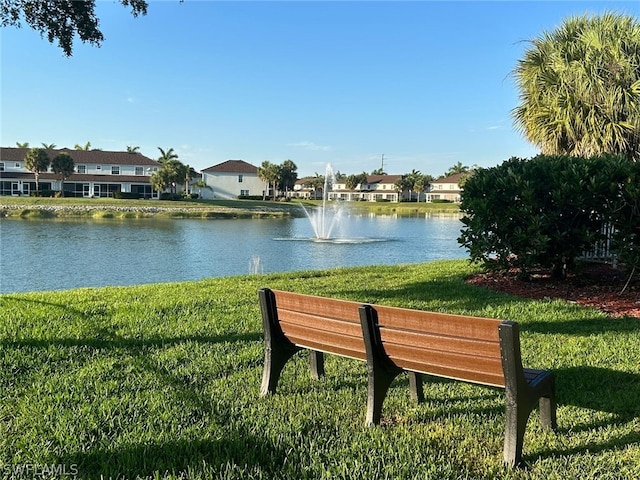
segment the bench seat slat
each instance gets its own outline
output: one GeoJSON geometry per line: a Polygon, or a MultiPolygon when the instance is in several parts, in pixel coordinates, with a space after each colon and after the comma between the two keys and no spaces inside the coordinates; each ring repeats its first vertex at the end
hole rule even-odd
{"type": "Polygon", "coordinates": [[[375,305],[379,327],[392,327],[397,329],[430,333],[441,335],[469,337],[481,340],[499,342],[498,329],[501,320],[478,317],[473,317],[472,321],[466,316],[406,309],[404,308],[375,305]]]}
{"type": "Polygon", "coordinates": [[[484,357],[432,350],[391,343],[383,343],[384,349],[390,360],[399,367],[404,369],[422,373],[439,375],[478,383],[489,383],[495,386],[504,386],[504,376],[500,357],[484,357]]]}
{"type": "Polygon", "coordinates": [[[490,357],[500,357],[500,346],[499,342],[489,341],[484,341],[463,337],[456,337],[424,333],[412,331],[403,331],[385,328],[380,329],[381,341],[385,342],[416,347],[445,352],[451,352],[490,357]]]}

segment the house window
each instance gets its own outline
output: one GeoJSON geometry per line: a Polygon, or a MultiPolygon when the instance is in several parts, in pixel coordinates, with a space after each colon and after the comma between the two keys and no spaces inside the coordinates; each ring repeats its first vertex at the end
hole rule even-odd
{"type": "Polygon", "coordinates": [[[111,166],[111,174],[114,175],[119,175],[120,173],[120,167],[118,166],[111,166]]]}
{"type": "Polygon", "coordinates": [[[135,175],[143,175],[144,172],[143,167],[139,166],[136,166],[135,169],[135,175]]]}
{"type": "Polygon", "coordinates": [[[96,165],[95,168],[96,170],[100,171],[101,169],[101,165],[96,165]]]}
{"type": "Polygon", "coordinates": [[[0,162],[0,172],[4,172],[5,168],[5,166],[4,162],[0,162]]]}
{"type": "Polygon", "coordinates": [[[249,194],[249,190],[241,190],[240,193],[241,196],[248,196],[249,194]]]}
{"type": "Polygon", "coordinates": [[[81,174],[85,174],[86,172],[86,165],[76,165],[77,173],[81,174]]]}
{"type": "Polygon", "coordinates": [[[238,182],[241,183],[243,182],[243,175],[238,175],[238,182]]]}

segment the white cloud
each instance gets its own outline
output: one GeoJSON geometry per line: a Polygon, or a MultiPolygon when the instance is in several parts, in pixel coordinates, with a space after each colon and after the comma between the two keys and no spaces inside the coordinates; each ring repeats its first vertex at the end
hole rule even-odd
{"type": "Polygon", "coordinates": [[[324,146],[315,144],[314,142],[302,141],[303,142],[299,142],[287,144],[287,146],[292,147],[296,147],[303,148],[308,150],[317,151],[330,151],[332,147],[328,146],[324,146]]]}

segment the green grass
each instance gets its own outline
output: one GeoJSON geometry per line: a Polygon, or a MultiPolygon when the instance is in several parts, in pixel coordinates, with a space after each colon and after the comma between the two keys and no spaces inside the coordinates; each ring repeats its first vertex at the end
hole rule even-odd
{"type": "MultiPolygon", "coordinates": [[[[305,216],[304,210],[300,206],[312,207],[320,205],[321,201],[294,200],[289,202],[244,200],[196,200],[174,201],[118,199],[101,198],[97,199],[73,198],[17,197],[1,196],[0,201],[0,215],[25,218],[54,218],[68,216],[78,216],[103,219],[114,218],[142,218],[158,216],[172,218],[236,218],[240,217],[251,218],[259,216],[305,216]],[[123,211],[122,208],[155,209],[162,210],[157,212],[141,211],[123,211]],[[53,210],[48,207],[55,207],[60,210],[53,210]]],[[[419,215],[459,213],[459,205],[446,203],[398,203],[376,202],[340,202],[353,213],[372,213],[386,215],[414,216],[419,215]]]]}
{"type": "Polygon", "coordinates": [[[196,282],[0,295],[0,473],[28,464],[76,467],[79,478],[363,479],[640,479],[640,321],[632,318],[612,319],[594,310],[559,301],[530,301],[464,284],[464,278],[475,270],[464,261],[448,261],[413,265],[368,267],[209,279],[196,282]],[[523,358],[526,366],[553,369],[557,377],[558,431],[555,435],[541,430],[534,412],[527,428],[524,453],[528,468],[512,472],[501,465],[504,415],[503,391],[451,381],[434,380],[425,386],[426,403],[417,405],[410,401],[406,375],[394,382],[384,406],[382,427],[364,427],[367,391],[366,364],[338,357],[327,357],[327,376],[319,381],[310,380],[307,359],[301,352],[285,369],[275,396],[259,397],[263,356],[262,330],[256,290],[264,286],[367,302],[515,320],[521,324],[523,358]]]}

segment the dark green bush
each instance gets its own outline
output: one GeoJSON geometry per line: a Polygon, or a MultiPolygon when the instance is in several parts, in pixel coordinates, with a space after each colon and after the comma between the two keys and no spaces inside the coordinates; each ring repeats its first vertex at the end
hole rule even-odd
{"type": "Polygon", "coordinates": [[[142,195],[140,193],[134,192],[125,192],[117,191],[113,193],[113,197],[116,199],[140,199],[142,195]]]}
{"type": "Polygon", "coordinates": [[[635,269],[636,273],[640,273],[640,163],[626,162],[617,172],[615,179],[617,188],[616,193],[609,201],[608,210],[610,221],[614,228],[612,238],[611,248],[621,262],[631,269],[635,269]]]}
{"type": "Polygon", "coordinates": [[[540,155],[531,159],[513,158],[496,167],[479,170],[466,181],[461,204],[464,228],[458,242],[468,249],[472,261],[480,261],[488,268],[503,270],[518,268],[522,276],[528,277],[533,269],[541,268],[550,270],[555,277],[562,277],[574,270],[576,259],[602,239],[604,225],[613,219],[611,209],[622,202],[621,186],[626,182],[625,168],[629,165],[628,160],[608,155],[590,158],[540,155]]]}
{"type": "MultiPolygon", "coordinates": [[[[264,196],[260,195],[240,195],[236,198],[243,200],[247,200],[262,201],[264,196]]],[[[271,200],[272,197],[266,197],[268,198],[264,198],[264,200],[271,200]]]]}
{"type": "Polygon", "coordinates": [[[174,193],[164,192],[160,194],[160,200],[169,200],[174,201],[181,200],[182,198],[180,194],[174,193]]]}

